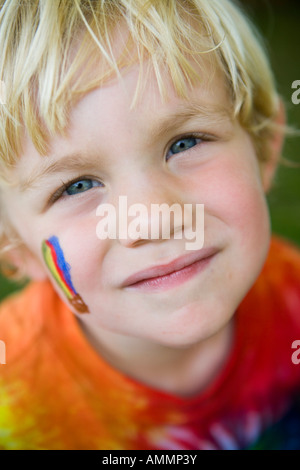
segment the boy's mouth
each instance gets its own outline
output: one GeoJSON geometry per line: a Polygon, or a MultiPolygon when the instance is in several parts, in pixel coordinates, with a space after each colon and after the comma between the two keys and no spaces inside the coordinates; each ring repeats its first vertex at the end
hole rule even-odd
{"type": "Polygon", "coordinates": [[[186,281],[204,269],[209,264],[211,260],[219,251],[215,246],[210,248],[202,249],[197,251],[180,257],[167,264],[155,266],[149,268],[138,272],[128,277],[121,286],[125,288],[130,288],[141,289],[146,291],[170,289],[186,281]]]}

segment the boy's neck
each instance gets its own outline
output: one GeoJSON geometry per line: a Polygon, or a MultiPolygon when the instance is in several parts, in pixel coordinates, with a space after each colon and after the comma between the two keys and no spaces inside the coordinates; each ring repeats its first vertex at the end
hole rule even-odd
{"type": "Polygon", "coordinates": [[[91,328],[79,319],[80,328],[92,346],[107,363],[127,376],[151,387],[177,396],[186,397],[192,396],[202,391],[216,378],[223,368],[231,352],[233,340],[233,320],[214,336],[204,341],[185,348],[177,348],[169,347],[148,341],[146,342],[140,339],[132,338],[101,331],[95,327],[91,328]]]}

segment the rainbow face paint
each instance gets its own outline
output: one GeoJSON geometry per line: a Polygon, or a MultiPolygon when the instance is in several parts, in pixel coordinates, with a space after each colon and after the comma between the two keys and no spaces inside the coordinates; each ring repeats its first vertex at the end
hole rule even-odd
{"type": "Polygon", "coordinates": [[[53,236],[48,240],[42,242],[42,251],[45,262],[55,280],[64,293],[71,304],[79,313],[89,313],[88,308],[74,288],[71,278],[69,265],[66,261],[57,237],[53,236]]]}

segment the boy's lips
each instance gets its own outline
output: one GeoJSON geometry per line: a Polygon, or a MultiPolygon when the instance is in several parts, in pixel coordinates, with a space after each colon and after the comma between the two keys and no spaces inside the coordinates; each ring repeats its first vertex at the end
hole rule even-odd
{"type": "Polygon", "coordinates": [[[209,247],[211,248],[202,249],[192,253],[179,257],[167,264],[155,266],[140,271],[130,276],[123,282],[122,287],[145,287],[150,289],[154,289],[173,286],[184,281],[189,278],[207,264],[214,255],[220,250],[215,247],[209,247]]]}

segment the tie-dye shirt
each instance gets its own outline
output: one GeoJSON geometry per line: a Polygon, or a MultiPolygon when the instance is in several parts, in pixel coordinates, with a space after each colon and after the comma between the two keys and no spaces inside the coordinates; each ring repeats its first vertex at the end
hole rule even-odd
{"type": "Polygon", "coordinates": [[[300,408],[297,404],[300,385],[300,366],[292,362],[292,343],[300,338],[300,254],[296,249],[277,239],[273,239],[268,259],[259,278],[238,309],[235,316],[235,337],[230,356],[222,372],[201,394],[188,398],[183,398],[148,387],[122,374],[103,361],[88,343],[72,313],[56,294],[49,282],[33,283],[20,293],[5,301],[0,308],[0,339],[6,344],[6,364],[0,365],[0,449],[136,449],[190,450],[201,449],[300,449],[300,408]]]}

